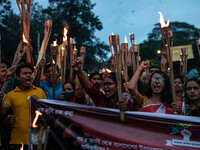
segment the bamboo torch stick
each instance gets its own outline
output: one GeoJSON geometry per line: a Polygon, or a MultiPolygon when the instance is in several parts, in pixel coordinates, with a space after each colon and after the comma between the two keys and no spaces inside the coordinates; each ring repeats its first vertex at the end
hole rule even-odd
{"type": "MultiPolygon", "coordinates": [[[[22,40],[21,40],[18,45],[18,47],[15,53],[14,58],[12,65],[13,66],[14,66],[20,52],[23,42],[22,40]]],[[[8,82],[4,82],[3,86],[1,88],[1,92],[3,92],[4,93],[6,89],[8,82]]]]}
{"type": "Polygon", "coordinates": [[[22,10],[22,15],[23,27],[23,31],[26,39],[29,40],[28,37],[27,23],[25,11],[25,0],[22,0],[21,6],[22,10]]]}
{"type": "Polygon", "coordinates": [[[18,51],[18,56],[15,62],[14,61],[14,65],[18,65],[21,60],[23,56],[26,52],[27,49],[29,45],[27,38],[26,40],[24,33],[23,36],[23,43],[22,52],[18,51]]]}
{"type": "Polygon", "coordinates": [[[63,45],[62,45],[61,49],[60,53],[61,52],[60,56],[61,66],[61,81],[63,85],[65,81],[64,70],[64,66],[65,68],[64,64],[64,60],[65,56],[64,58],[65,54],[65,49],[63,45]]]}
{"type": "Polygon", "coordinates": [[[0,67],[1,65],[1,33],[0,35],[0,67]]]}
{"type": "Polygon", "coordinates": [[[121,43],[122,58],[122,64],[123,70],[123,74],[125,82],[125,88],[127,91],[127,84],[128,80],[127,75],[127,56],[128,46],[128,42],[126,36],[125,37],[124,43],[121,43]]]}
{"type": "MultiPolygon", "coordinates": [[[[18,65],[18,64],[22,58],[25,53],[28,46],[29,45],[27,40],[25,38],[23,34],[23,43],[21,40],[18,46],[17,51],[16,51],[14,59],[11,67],[15,66],[13,65],[18,65]],[[20,52],[22,47],[22,43],[24,46],[22,50],[22,52],[20,52]]],[[[3,87],[2,85],[1,92],[3,92],[4,93],[6,89],[8,82],[4,82],[3,87]]],[[[14,71],[13,69],[12,71],[14,71]]]]}
{"type": "Polygon", "coordinates": [[[48,140],[50,129],[49,125],[46,130],[46,134],[45,139],[43,150],[46,150],[48,140]]]}
{"type": "Polygon", "coordinates": [[[61,56],[61,60],[60,58],[61,62],[61,67],[62,65],[61,70],[61,79],[63,85],[65,82],[66,69],[67,55],[67,48],[66,48],[68,44],[67,39],[67,35],[68,31],[67,27],[64,27],[63,37],[63,41],[61,50],[62,52],[60,56],[61,56]]]}
{"type": "MultiPolygon", "coordinates": [[[[165,25],[165,21],[164,20],[161,12],[158,12],[160,15],[161,32],[162,35],[164,35],[163,42],[165,37],[166,41],[165,39],[165,44],[167,47],[167,53],[169,65],[169,72],[171,80],[170,79],[171,83],[172,97],[174,102],[176,102],[176,96],[174,84],[174,80],[173,67],[173,58],[172,60],[173,56],[172,53],[173,51],[173,37],[171,28],[169,26],[169,19],[165,25]],[[171,38],[171,43],[170,40],[170,36],[171,38]],[[163,33],[162,31],[163,28],[163,33]],[[170,48],[171,46],[172,48],[170,48]]],[[[177,112],[174,113],[177,114],[177,112]]]]}
{"type": "MultiPolygon", "coordinates": [[[[122,101],[122,94],[121,81],[122,83],[121,78],[122,65],[121,61],[122,55],[122,51],[120,49],[119,35],[111,35],[110,37],[109,35],[109,40],[110,44],[111,52],[114,57],[113,56],[115,71],[117,79],[117,84],[118,96],[118,100],[119,102],[122,101]],[[114,56],[113,54],[112,50],[113,52],[114,50],[114,56]]],[[[120,116],[122,123],[125,119],[124,114],[124,111],[120,111],[120,116]]]]}
{"type": "Polygon", "coordinates": [[[180,75],[183,76],[183,59],[182,52],[180,52],[180,75]]]}
{"type": "Polygon", "coordinates": [[[37,150],[42,150],[42,143],[44,131],[44,128],[40,128],[39,131],[38,139],[37,150]]]}
{"type": "Polygon", "coordinates": [[[75,43],[74,43],[73,56],[73,62],[76,58],[77,56],[77,49],[75,43]]]}
{"type": "Polygon", "coordinates": [[[131,45],[132,61],[133,65],[133,75],[135,73],[137,68],[135,58],[134,47],[135,37],[133,33],[130,33],[132,34],[128,34],[130,35],[131,45]]]}
{"type": "Polygon", "coordinates": [[[44,36],[44,47],[43,54],[43,58],[45,58],[46,51],[49,39],[51,34],[52,28],[52,20],[48,19],[49,20],[45,20],[45,29],[44,33],[45,31],[44,36]]]}
{"type": "Polygon", "coordinates": [[[199,59],[200,57],[200,38],[196,40],[197,47],[199,54],[199,59]]]}
{"type": "Polygon", "coordinates": [[[22,19],[23,23],[23,32],[28,42],[29,40],[30,26],[31,16],[31,12],[32,0],[16,0],[22,19]],[[27,4],[27,8],[26,10],[25,8],[25,4],[27,4]],[[27,10],[27,14],[25,11],[27,10]],[[21,9],[20,7],[21,4],[21,9]]]}
{"type": "Polygon", "coordinates": [[[56,63],[57,59],[58,49],[57,40],[52,42],[54,43],[52,44],[51,45],[51,49],[50,47],[51,51],[51,56],[52,64],[53,78],[53,85],[52,83],[53,89],[53,99],[55,99],[55,83],[56,83],[55,79],[56,67],[56,63]]]}
{"type": "Polygon", "coordinates": [[[161,66],[162,71],[166,73],[167,71],[167,66],[166,53],[167,53],[165,47],[166,49],[165,45],[162,49],[162,53],[161,66]]]}
{"type": "Polygon", "coordinates": [[[82,59],[83,63],[82,64],[82,69],[84,65],[85,56],[86,52],[86,47],[85,46],[81,46],[80,51],[80,56],[82,59]]]}
{"type": "Polygon", "coordinates": [[[183,71],[182,75],[184,80],[185,82],[187,78],[187,61],[188,53],[186,48],[182,48],[181,50],[182,56],[182,61],[183,67],[182,65],[183,71]]]}
{"type": "MultiPolygon", "coordinates": [[[[47,46],[48,44],[51,33],[52,27],[52,20],[48,19],[49,20],[45,20],[45,24],[44,37],[39,53],[38,59],[36,64],[36,68],[34,72],[34,78],[36,77],[40,64],[41,59],[45,59],[47,46]]],[[[42,77],[43,75],[44,67],[42,67],[41,76],[42,77]]]]}
{"type": "Polygon", "coordinates": [[[14,57],[12,64],[13,67],[17,59],[21,49],[23,42],[21,39],[19,43],[16,51],[14,57]]]}
{"type": "Polygon", "coordinates": [[[73,60],[73,40],[71,37],[69,41],[71,42],[69,42],[70,44],[70,55],[69,68],[69,73],[70,71],[69,78],[71,80],[73,80],[73,70],[72,66],[73,60]]]}
{"type": "Polygon", "coordinates": [[[26,0],[27,8],[27,39],[29,39],[30,29],[31,16],[31,12],[32,0],[26,0]]]}

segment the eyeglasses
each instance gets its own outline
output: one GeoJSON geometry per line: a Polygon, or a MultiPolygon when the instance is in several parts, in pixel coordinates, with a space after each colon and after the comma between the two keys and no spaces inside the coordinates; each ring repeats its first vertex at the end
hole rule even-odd
{"type": "Polygon", "coordinates": [[[106,87],[106,86],[109,87],[114,84],[116,83],[108,82],[104,82],[103,86],[106,87]]]}
{"type": "Polygon", "coordinates": [[[150,79],[152,80],[150,81],[154,82],[158,81],[159,82],[164,82],[164,78],[156,78],[154,77],[150,79]]]}

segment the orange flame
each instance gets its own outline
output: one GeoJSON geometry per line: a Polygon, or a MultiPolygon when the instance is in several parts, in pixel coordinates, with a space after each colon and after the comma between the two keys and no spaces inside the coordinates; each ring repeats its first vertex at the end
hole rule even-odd
{"type": "Polygon", "coordinates": [[[57,46],[57,40],[55,40],[54,42],[53,40],[53,45],[51,46],[57,46]]]}
{"type": "Polygon", "coordinates": [[[109,69],[107,69],[105,70],[109,73],[113,72],[109,69]]]}
{"type": "Polygon", "coordinates": [[[20,149],[21,150],[23,150],[24,146],[23,142],[22,144],[21,142],[22,146],[20,149]]]}
{"type": "Polygon", "coordinates": [[[63,41],[67,41],[67,35],[68,31],[65,26],[64,29],[63,41]]]}
{"type": "Polygon", "coordinates": [[[126,35],[125,36],[124,43],[128,43],[126,35]]]}
{"type": "Polygon", "coordinates": [[[25,38],[24,32],[22,36],[23,37],[23,41],[24,43],[28,43],[28,42],[25,38]]]}
{"type": "Polygon", "coordinates": [[[73,38],[70,38],[70,44],[73,44],[73,38]]]}
{"type": "Polygon", "coordinates": [[[157,12],[160,14],[160,21],[159,19],[161,26],[161,28],[168,27],[169,25],[169,18],[166,24],[163,17],[163,16],[161,12],[157,12]]]}
{"type": "Polygon", "coordinates": [[[64,53],[65,49],[62,45],[61,49],[61,53],[63,57],[64,55],[64,53]]]}
{"type": "Polygon", "coordinates": [[[42,116],[42,113],[36,110],[36,112],[35,110],[36,115],[33,121],[33,125],[32,123],[33,128],[37,128],[38,126],[36,124],[37,121],[39,116],[42,116]]]}
{"type": "Polygon", "coordinates": [[[55,62],[56,61],[52,60],[52,63],[55,64],[55,62]]]}

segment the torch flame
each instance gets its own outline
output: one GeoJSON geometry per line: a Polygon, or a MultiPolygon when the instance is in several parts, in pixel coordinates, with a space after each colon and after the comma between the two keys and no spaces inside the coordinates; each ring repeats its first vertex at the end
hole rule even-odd
{"type": "Polygon", "coordinates": [[[53,45],[51,46],[57,46],[57,40],[55,40],[54,42],[53,40],[53,45]]]}
{"type": "Polygon", "coordinates": [[[22,144],[21,142],[22,146],[20,149],[21,150],[23,150],[24,146],[23,142],[22,144]]]}
{"type": "Polygon", "coordinates": [[[65,50],[65,49],[62,45],[61,50],[65,50]]]}
{"type": "Polygon", "coordinates": [[[22,36],[23,36],[23,41],[24,43],[28,43],[28,42],[25,38],[24,32],[22,36]]]}
{"type": "Polygon", "coordinates": [[[128,43],[126,35],[125,36],[124,43],[128,43]]]}
{"type": "Polygon", "coordinates": [[[55,64],[55,62],[56,61],[52,60],[52,63],[55,64]]]}
{"type": "Polygon", "coordinates": [[[109,69],[107,69],[105,70],[109,73],[113,72],[109,69]]]}
{"type": "Polygon", "coordinates": [[[160,14],[160,21],[159,19],[161,26],[161,28],[168,27],[169,25],[169,18],[166,24],[163,17],[163,16],[161,12],[157,12],[160,14]]]}
{"type": "Polygon", "coordinates": [[[61,50],[61,55],[64,56],[64,53],[65,49],[62,45],[61,50]]]}
{"type": "Polygon", "coordinates": [[[42,113],[36,110],[36,112],[35,110],[36,115],[33,121],[33,125],[32,123],[33,128],[37,128],[38,126],[36,124],[37,121],[39,116],[42,116],[42,113]]]}
{"type": "Polygon", "coordinates": [[[67,35],[68,31],[65,26],[64,28],[63,41],[67,41],[67,35]]]}

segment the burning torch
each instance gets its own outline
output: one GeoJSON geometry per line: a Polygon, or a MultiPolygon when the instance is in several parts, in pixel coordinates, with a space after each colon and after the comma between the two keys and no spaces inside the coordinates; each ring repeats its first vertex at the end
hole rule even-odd
{"type": "Polygon", "coordinates": [[[51,55],[52,64],[53,78],[53,84],[52,82],[53,90],[53,99],[55,99],[55,86],[56,80],[55,82],[56,77],[55,79],[56,68],[56,64],[57,60],[58,49],[57,40],[55,40],[54,42],[53,40],[53,45],[52,43],[50,47],[51,55]]]}
{"type": "Polygon", "coordinates": [[[171,87],[173,100],[174,102],[176,101],[176,97],[174,83],[173,65],[173,59],[171,58],[173,58],[172,54],[173,50],[173,39],[172,30],[170,26],[169,25],[169,18],[166,24],[163,17],[163,16],[161,12],[157,12],[160,14],[160,18],[161,30],[162,40],[165,47],[166,45],[167,58],[169,65],[169,72],[171,80],[171,87]],[[172,47],[172,49],[169,48],[172,47]]]}
{"type": "MultiPolygon", "coordinates": [[[[115,71],[117,80],[117,84],[118,96],[118,100],[119,102],[122,101],[122,89],[121,84],[122,80],[121,82],[122,65],[121,61],[122,57],[122,52],[120,48],[120,46],[119,35],[115,35],[113,33],[110,37],[109,35],[109,40],[111,53],[113,58],[115,71]]],[[[120,111],[120,115],[121,121],[124,121],[125,117],[124,119],[124,111],[120,111]]]]}

